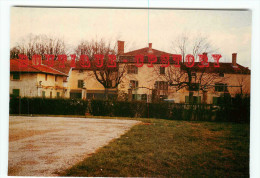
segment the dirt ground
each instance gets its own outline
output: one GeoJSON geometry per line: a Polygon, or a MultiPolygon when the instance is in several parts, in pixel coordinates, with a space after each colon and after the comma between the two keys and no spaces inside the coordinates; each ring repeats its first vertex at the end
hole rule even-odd
{"type": "Polygon", "coordinates": [[[82,160],[88,156],[94,153],[97,149],[106,145],[112,140],[118,138],[127,131],[134,125],[139,123],[139,121],[129,120],[103,119],[77,118],[49,117],[35,117],[11,116],[9,123],[9,152],[8,175],[11,176],[57,176],[57,173],[62,171],[72,166],[76,163],[82,160]]]}

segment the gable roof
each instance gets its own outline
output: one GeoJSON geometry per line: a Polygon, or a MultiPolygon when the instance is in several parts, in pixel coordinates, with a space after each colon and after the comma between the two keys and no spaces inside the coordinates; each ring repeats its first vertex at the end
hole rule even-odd
{"type": "Polygon", "coordinates": [[[125,53],[124,53],[121,55],[119,56],[129,56],[142,55],[147,56],[153,54],[151,55],[159,56],[167,54],[169,55],[173,55],[173,54],[165,52],[151,48],[151,50],[149,53],[149,47],[145,47],[147,48],[143,48],[135,50],[125,53]]]}
{"type": "Polygon", "coordinates": [[[10,72],[19,72],[23,73],[27,72],[34,73],[44,73],[56,75],[67,76],[66,74],[60,71],[53,68],[49,67],[46,65],[42,64],[38,66],[39,65],[32,65],[32,63],[33,62],[29,61],[29,64],[23,67],[20,66],[24,64],[24,62],[19,59],[10,59],[10,72]]]}

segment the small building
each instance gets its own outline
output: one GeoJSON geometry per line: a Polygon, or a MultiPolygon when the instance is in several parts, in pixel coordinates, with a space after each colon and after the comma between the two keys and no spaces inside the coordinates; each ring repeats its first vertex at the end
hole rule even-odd
{"type": "Polygon", "coordinates": [[[11,59],[10,62],[10,92],[9,92],[12,97],[37,97],[56,98],[60,98],[60,97],[64,98],[67,96],[67,92],[66,79],[68,75],[62,72],[41,63],[38,65],[33,64],[31,60],[25,65],[24,61],[19,59],[11,59]]]}

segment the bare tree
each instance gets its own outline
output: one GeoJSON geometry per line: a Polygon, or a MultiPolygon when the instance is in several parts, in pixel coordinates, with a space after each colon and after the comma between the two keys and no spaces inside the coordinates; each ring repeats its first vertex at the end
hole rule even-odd
{"type": "MultiPolygon", "coordinates": [[[[208,88],[213,85],[216,80],[220,81],[219,74],[217,73],[211,72],[210,68],[206,67],[199,67],[197,62],[193,67],[186,66],[185,57],[187,54],[191,54],[194,56],[194,60],[197,61],[198,55],[204,53],[204,55],[210,54],[216,51],[216,49],[213,49],[211,44],[207,37],[198,35],[193,39],[189,38],[187,34],[182,34],[174,41],[173,45],[175,53],[182,55],[182,61],[179,63],[181,67],[175,67],[174,65],[170,65],[165,71],[165,75],[163,76],[170,86],[175,88],[177,91],[181,89],[186,88],[189,92],[189,102],[192,102],[193,95],[194,91],[198,91],[206,92],[208,88]]],[[[155,69],[159,75],[160,70],[159,65],[155,69]]]]}
{"type": "Polygon", "coordinates": [[[92,73],[90,75],[85,77],[93,77],[101,84],[102,84],[105,89],[105,98],[108,99],[108,90],[111,89],[116,89],[121,82],[123,78],[126,71],[126,65],[120,65],[120,68],[117,63],[117,59],[116,57],[114,60],[115,66],[111,67],[111,60],[109,56],[114,55],[117,57],[116,43],[114,45],[110,42],[106,42],[102,39],[99,40],[83,41],[76,47],[75,52],[78,57],[82,55],[87,55],[89,59],[92,73]],[[101,67],[96,65],[96,55],[101,55],[104,57],[103,60],[103,64],[101,67]]]}
{"type": "Polygon", "coordinates": [[[20,54],[25,54],[30,59],[32,59],[32,56],[36,54],[42,56],[42,59],[45,59],[45,55],[47,54],[51,54],[55,56],[55,59],[57,59],[57,56],[63,54],[67,55],[68,53],[68,49],[67,51],[65,41],[61,39],[56,37],[49,37],[46,35],[32,35],[30,34],[25,40],[19,43],[14,47],[10,50],[10,57],[13,58],[18,58],[19,53],[20,54]]]}
{"type": "Polygon", "coordinates": [[[242,74],[238,75],[237,76],[237,80],[238,84],[240,87],[240,91],[235,93],[243,95],[248,95],[250,92],[250,76],[242,74]]]}

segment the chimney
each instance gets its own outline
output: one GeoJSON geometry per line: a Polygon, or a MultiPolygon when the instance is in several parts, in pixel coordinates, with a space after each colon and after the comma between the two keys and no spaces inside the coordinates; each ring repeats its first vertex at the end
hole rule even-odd
{"type": "Polygon", "coordinates": [[[152,53],[153,52],[152,49],[152,43],[149,43],[149,46],[148,53],[152,53]]]}
{"type": "Polygon", "coordinates": [[[124,53],[124,41],[118,41],[118,54],[120,55],[124,53]]]}
{"type": "MultiPolygon", "coordinates": [[[[204,60],[203,65],[205,65],[203,66],[209,65],[208,61],[206,62],[205,60],[207,60],[203,58],[204,60]]],[[[207,56],[207,53],[205,52],[204,51],[203,56],[207,56]]]]}
{"type": "Polygon", "coordinates": [[[237,53],[232,53],[232,65],[233,67],[237,67],[237,62],[236,61],[237,57],[237,53]]]}

